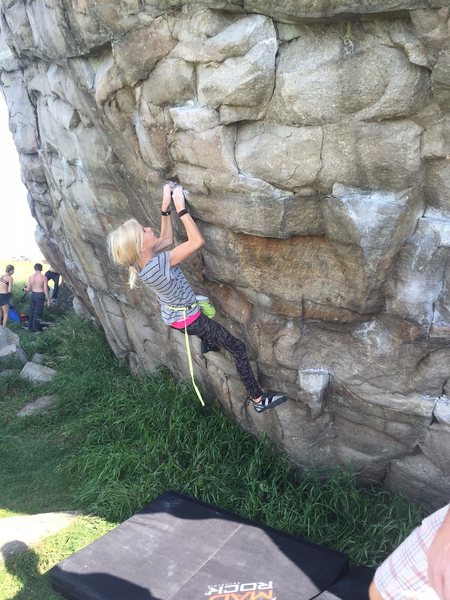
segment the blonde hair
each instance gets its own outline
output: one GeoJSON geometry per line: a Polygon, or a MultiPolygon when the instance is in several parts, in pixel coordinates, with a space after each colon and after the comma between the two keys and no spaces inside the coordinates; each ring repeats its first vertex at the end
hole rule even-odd
{"type": "Polygon", "coordinates": [[[130,219],[108,235],[108,249],[111,260],[116,264],[129,267],[129,284],[130,288],[134,288],[137,280],[137,273],[136,266],[140,260],[143,240],[143,228],[136,219],[130,219]]]}

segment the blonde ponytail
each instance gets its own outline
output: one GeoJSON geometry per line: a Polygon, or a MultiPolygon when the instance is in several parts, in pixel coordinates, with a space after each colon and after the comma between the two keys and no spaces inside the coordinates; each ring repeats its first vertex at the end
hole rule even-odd
{"type": "Polygon", "coordinates": [[[130,266],[129,269],[129,286],[132,290],[134,288],[138,279],[137,271],[135,267],[134,266],[130,266]]]}
{"type": "Polygon", "coordinates": [[[129,284],[130,288],[135,287],[137,279],[137,273],[136,266],[140,260],[143,238],[143,228],[136,219],[130,219],[108,235],[108,249],[111,260],[116,264],[129,267],[129,284]]]}

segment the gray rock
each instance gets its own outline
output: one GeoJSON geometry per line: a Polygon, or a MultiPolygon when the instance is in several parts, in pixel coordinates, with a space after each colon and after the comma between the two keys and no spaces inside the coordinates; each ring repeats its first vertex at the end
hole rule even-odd
{"type": "Polygon", "coordinates": [[[444,109],[448,107],[448,103],[450,99],[450,93],[449,89],[450,85],[450,77],[449,73],[450,69],[450,41],[447,39],[444,46],[439,53],[436,64],[433,70],[431,78],[432,84],[433,94],[444,109]]]}
{"type": "Polygon", "coordinates": [[[3,37],[0,41],[0,69],[1,69],[7,72],[10,71],[14,71],[18,69],[19,65],[18,61],[15,56],[3,37]]]}
{"type": "Polygon", "coordinates": [[[446,158],[450,153],[450,115],[444,115],[440,120],[431,124],[424,132],[422,150],[423,157],[429,159],[446,158]]]}
{"type": "MultiPolygon", "coordinates": [[[[447,218],[450,218],[450,162],[447,157],[442,159],[431,160],[425,164],[425,173],[424,192],[430,207],[447,214],[447,218]]],[[[450,151],[447,155],[450,156],[450,151]]]]}
{"type": "Polygon", "coordinates": [[[417,36],[427,53],[429,66],[434,66],[441,50],[447,39],[447,22],[449,14],[449,9],[443,6],[435,9],[425,8],[419,8],[410,11],[411,22],[414,25],[417,36]]]}
{"type": "Polygon", "coordinates": [[[438,400],[435,407],[434,411],[434,415],[438,421],[438,423],[442,423],[444,425],[450,425],[450,399],[446,396],[441,396],[438,400]]]}
{"type": "Polygon", "coordinates": [[[28,403],[15,414],[20,417],[25,416],[30,416],[39,413],[43,412],[47,409],[54,405],[57,401],[57,396],[44,396],[39,398],[32,402],[28,403]]]}
{"type": "Polygon", "coordinates": [[[27,362],[20,373],[19,377],[30,380],[35,383],[44,383],[52,381],[52,380],[56,374],[55,370],[50,368],[43,365],[37,364],[33,362],[27,362]]]}
{"type": "Polygon", "coordinates": [[[438,467],[429,459],[421,453],[410,456],[406,456],[392,461],[389,471],[384,481],[385,486],[389,489],[394,491],[407,490],[408,496],[412,499],[428,506],[430,510],[435,510],[443,506],[442,499],[450,494],[450,478],[444,477],[438,467]]]}
{"type": "MultiPolygon", "coordinates": [[[[424,0],[366,0],[363,4],[357,0],[346,0],[331,3],[327,0],[312,0],[306,3],[289,0],[281,0],[275,3],[264,0],[245,0],[246,10],[254,10],[270,16],[281,21],[312,19],[330,18],[348,15],[375,14],[386,13],[387,18],[391,17],[389,12],[405,11],[424,8],[424,0]]],[[[426,4],[427,8],[439,7],[443,4],[442,0],[428,0],[426,4]]]]}
{"type": "Polygon", "coordinates": [[[234,153],[235,130],[231,127],[226,127],[221,126],[201,132],[187,132],[181,131],[176,134],[171,142],[171,154],[173,159],[177,162],[190,164],[204,168],[208,167],[218,171],[222,170],[226,171],[237,172],[234,153]]]}
{"type": "Polygon", "coordinates": [[[196,79],[194,66],[190,63],[178,58],[170,58],[170,57],[158,62],[158,63],[141,87],[141,100],[153,105],[162,106],[170,104],[181,105],[194,98],[196,93],[195,86],[196,79]]]}
{"type": "Polygon", "coordinates": [[[316,127],[305,128],[289,127],[281,125],[248,124],[242,126],[239,130],[236,147],[236,160],[240,171],[251,177],[256,177],[283,188],[298,188],[314,182],[321,167],[322,131],[316,127]],[[266,160],[270,156],[270,161],[266,160]]]}
{"type": "Polygon", "coordinates": [[[3,80],[8,82],[4,86],[5,97],[10,108],[10,128],[18,151],[24,154],[32,154],[38,152],[38,146],[35,111],[31,103],[27,93],[20,79],[13,79],[8,81],[5,77],[3,80]]]}
{"type": "Polygon", "coordinates": [[[66,314],[67,314],[73,311],[74,292],[72,290],[66,282],[63,282],[60,286],[58,290],[58,295],[55,304],[54,304],[57,309],[66,314]]]}
{"type": "Polygon", "coordinates": [[[327,125],[323,126],[324,138],[321,158],[323,167],[318,177],[319,186],[327,192],[336,181],[349,186],[386,190],[406,190],[418,182],[421,168],[420,145],[422,130],[419,126],[408,120],[388,121],[378,123],[364,123],[327,125]]]}
{"type": "Polygon", "coordinates": [[[352,44],[352,51],[346,55],[341,26],[305,26],[297,28],[295,38],[280,47],[275,90],[268,112],[268,117],[278,122],[301,125],[317,125],[336,122],[351,118],[359,120],[379,120],[409,115],[422,107],[425,103],[430,85],[428,71],[410,62],[401,48],[387,47],[387,39],[383,41],[382,36],[386,31],[367,32],[366,28],[354,23],[348,26],[347,41],[352,44]]]}
{"type": "Polygon", "coordinates": [[[212,46],[207,65],[200,65],[197,72],[198,82],[198,96],[201,104],[219,108],[221,123],[261,118],[272,93],[275,70],[275,59],[277,44],[274,26],[270,20],[257,14],[240,19],[208,41],[202,48],[212,46]],[[249,41],[252,45],[248,49],[249,41]]]}
{"type": "Polygon", "coordinates": [[[343,269],[327,239],[316,237],[295,237],[285,240],[263,238],[262,240],[248,236],[241,236],[209,226],[204,226],[203,231],[207,244],[203,254],[207,276],[224,284],[246,290],[246,294],[251,297],[253,303],[273,308],[277,313],[277,306],[282,306],[293,315],[302,316],[302,303],[310,299],[317,299],[322,306],[331,307],[340,307],[361,308],[361,297],[360,290],[355,288],[351,273],[358,272],[350,265],[343,269]],[[223,257],[230,245],[236,249],[225,264],[223,257]],[[270,292],[265,294],[261,282],[270,282],[270,292]],[[294,273],[284,268],[287,263],[296,265],[294,273]],[[336,280],[332,281],[325,274],[333,271],[336,280]]]}
{"type": "Polygon", "coordinates": [[[17,367],[25,364],[28,360],[26,354],[20,344],[19,336],[6,327],[0,326],[0,367],[17,367]]]}
{"type": "Polygon", "coordinates": [[[450,343],[450,265],[447,265],[443,273],[443,283],[441,291],[434,306],[433,322],[430,331],[430,336],[433,340],[437,338],[450,343]]]}
{"type": "Polygon", "coordinates": [[[387,308],[389,312],[422,323],[430,323],[434,317],[435,304],[443,289],[443,284],[447,259],[447,250],[450,240],[450,219],[446,219],[444,215],[430,212],[429,216],[419,219],[415,233],[407,241],[400,253],[392,277],[388,282],[387,288],[388,292],[387,308]]]}
{"type": "Polygon", "coordinates": [[[73,301],[73,309],[76,315],[82,318],[87,319],[92,319],[93,317],[92,313],[91,313],[89,308],[83,300],[79,296],[74,296],[73,301]]]}
{"type": "MultiPolygon", "coordinates": [[[[219,320],[245,341],[262,386],[285,391],[291,400],[269,415],[258,415],[242,401],[246,395],[229,355],[198,356],[198,343],[193,343],[196,376],[207,397],[218,397],[228,415],[254,434],[267,434],[298,466],[354,466],[362,479],[381,481],[416,498],[449,500],[444,460],[448,438],[444,397],[449,395],[450,309],[450,257],[448,224],[450,215],[449,7],[441,0],[292,1],[220,0],[98,3],[39,0],[32,2],[3,2],[0,41],[0,83],[9,107],[11,133],[14,137],[42,252],[101,326],[116,356],[128,361],[133,372],[152,371],[162,362],[180,377],[189,378],[183,337],[160,322],[158,301],[142,286],[129,290],[125,270],[112,268],[105,243],[109,232],[131,216],[158,230],[162,183],[173,178],[189,190],[190,210],[207,242],[184,266],[194,288],[214,298],[219,320]],[[313,386],[303,378],[315,368],[326,374],[313,386]]],[[[176,242],[186,239],[183,226],[174,218],[176,242]]]]}
{"type": "Polygon", "coordinates": [[[311,410],[311,416],[313,419],[318,417],[322,411],[325,398],[325,394],[329,384],[329,372],[322,369],[311,369],[307,370],[299,371],[298,377],[299,379],[299,386],[304,397],[311,410]]]}
{"type": "Polygon", "coordinates": [[[449,461],[450,455],[450,425],[441,422],[439,423],[433,423],[429,428],[426,436],[421,448],[424,453],[433,463],[437,465],[445,478],[450,479],[450,465],[449,461]]]}
{"type": "Polygon", "coordinates": [[[39,353],[35,353],[32,357],[31,362],[33,362],[37,364],[41,364],[42,365],[44,361],[44,355],[39,353]]]}
{"type": "Polygon", "coordinates": [[[13,375],[15,375],[16,371],[13,369],[5,369],[1,371],[0,372],[0,377],[9,377],[13,375]]]}
{"type": "Polygon", "coordinates": [[[413,231],[421,206],[411,191],[398,193],[368,192],[360,189],[347,187],[336,183],[333,187],[333,195],[325,199],[323,210],[326,233],[344,262],[350,263],[350,255],[357,256],[359,272],[363,271],[366,284],[367,303],[369,307],[379,301],[380,286],[384,285],[388,270],[392,268],[394,258],[398,253],[407,238],[413,231]]]}
{"type": "Polygon", "coordinates": [[[189,102],[182,106],[171,108],[169,111],[176,127],[183,130],[189,131],[200,132],[217,127],[219,124],[219,116],[218,111],[208,107],[203,107],[193,102],[189,102]]]}

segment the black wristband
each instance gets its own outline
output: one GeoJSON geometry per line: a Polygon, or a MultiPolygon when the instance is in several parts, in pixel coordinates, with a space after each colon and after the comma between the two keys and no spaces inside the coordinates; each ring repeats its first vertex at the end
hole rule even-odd
{"type": "Polygon", "coordinates": [[[161,215],[164,216],[168,216],[172,213],[171,212],[170,210],[166,211],[161,210],[161,215]]]}
{"type": "Polygon", "coordinates": [[[189,214],[189,211],[185,208],[183,209],[177,213],[179,217],[181,217],[187,214],[189,214]]]}

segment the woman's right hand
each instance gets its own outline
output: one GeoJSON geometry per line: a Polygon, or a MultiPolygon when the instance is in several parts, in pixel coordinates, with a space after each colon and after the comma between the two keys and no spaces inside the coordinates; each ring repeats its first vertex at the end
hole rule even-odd
{"type": "Polygon", "coordinates": [[[183,189],[181,185],[177,185],[172,191],[172,197],[177,213],[184,209],[185,209],[185,198],[183,193],[183,189]]]}
{"type": "Polygon", "coordinates": [[[165,211],[169,210],[170,204],[172,199],[171,192],[172,188],[170,184],[165,184],[163,188],[163,199],[162,203],[161,210],[165,211]]]}

